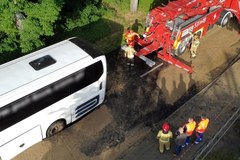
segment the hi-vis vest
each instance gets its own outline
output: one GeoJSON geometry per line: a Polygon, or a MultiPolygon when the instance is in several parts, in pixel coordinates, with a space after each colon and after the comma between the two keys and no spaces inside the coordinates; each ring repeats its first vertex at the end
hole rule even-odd
{"type": "Polygon", "coordinates": [[[205,119],[201,120],[198,124],[198,127],[196,128],[196,132],[200,133],[204,133],[207,127],[208,127],[209,119],[205,119]]]}
{"type": "Polygon", "coordinates": [[[126,39],[129,41],[133,41],[134,39],[135,33],[129,33],[126,35],[126,39]]]}
{"type": "Polygon", "coordinates": [[[124,39],[125,38],[128,45],[133,46],[134,46],[134,42],[135,36],[140,36],[135,32],[128,32],[130,31],[126,32],[124,35],[124,39]]]}
{"type": "Polygon", "coordinates": [[[191,136],[196,126],[196,122],[194,121],[192,122],[190,122],[185,125],[187,129],[186,132],[187,135],[190,136],[191,136]]]}

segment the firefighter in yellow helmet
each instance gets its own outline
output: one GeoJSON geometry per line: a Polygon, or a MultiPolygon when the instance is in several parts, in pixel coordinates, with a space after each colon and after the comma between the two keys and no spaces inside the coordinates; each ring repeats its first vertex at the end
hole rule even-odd
{"type": "Polygon", "coordinates": [[[158,132],[157,137],[157,138],[159,141],[159,149],[160,153],[163,153],[164,152],[164,148],[166,148],[166,150],[169,150],[170,148],[170,140],[173,136],[171,130],[170,132],[170,127],[168,123],[166,122],[164,122],[162,126],[162,129],[158,132]]]}
{"type": "Polygon", "coordinates": [[[190,141],[190,139],[195,129],[196,125],[196,123],[193,118],[189,118],[188,121],[184,126],[184,130],[186,131],[187,137],[185,143],[186,144],[181,147],[185,147],[185,145],[188,145],[190,141]]]}
{"type": "Polygon", "coordinates": [[[197,137],[194,143],[197,144],[202,141],[204,132],[205,132],[207,128],[209,123],[209,119],[207,118],[205,114],[204,113],[201,117],[201,119],[197,126],[196,131],[196,137],[197,137]]]}

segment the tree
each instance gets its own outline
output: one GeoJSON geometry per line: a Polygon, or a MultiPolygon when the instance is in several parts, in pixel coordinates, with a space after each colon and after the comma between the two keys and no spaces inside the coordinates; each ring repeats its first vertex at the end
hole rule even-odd
{"type": "Polygon", "coordinates": [[[44,37],[54,35],[54,24],[59,17],[59,13],[63,5],[63,0],[10,0],[12,1],[6,0],[1,0],[0,3],[0,53],[13,52],[11,51],[21,50],[21,52],[25,53],[40,47],[44,45],[44,40],[43,42],[44,37]]]}
{"type": "Polygon", "coordinates": [[[63,16],[63,20],[64,18],[66,22],[65,25],[65,30],[69,31],[73,29],[78,27],[82,27],[91,23],[95,22],[101,18],[104,13],[105,9],[106,8],[102,7],[101,2],[100,0],[83,0],[80,4],[79,1],[75,2],[72,0],[66,0],[65,6],[63,12],[66,14],[64,15],[63,16]]]}

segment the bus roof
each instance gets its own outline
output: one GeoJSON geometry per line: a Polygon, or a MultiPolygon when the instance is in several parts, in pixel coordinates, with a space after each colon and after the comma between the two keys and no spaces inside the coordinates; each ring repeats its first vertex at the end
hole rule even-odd
{"type": "Polygon", "coordinates": [[[51,73],[61,68],[73,63],[82,59],[88,58],[92,59],[93,58],[76,44],[70,41],[77,38],[70,39],[65,40],[50,46],[37,51],[9,62],[2,65],[0,65],[0,96],[1,96],[9,92],[29,83],[33,81],[51,73]],[[34,70],[34,66],[36,67],[34,70]]]}

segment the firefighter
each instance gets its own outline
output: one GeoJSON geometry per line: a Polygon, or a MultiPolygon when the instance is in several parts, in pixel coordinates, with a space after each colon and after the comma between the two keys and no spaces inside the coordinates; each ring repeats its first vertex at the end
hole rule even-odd
{"type": "Polygon", "coordinates": [[[198,34],[194,34],[193,37],[190,50],[191,56],[191,58],[195,58],[196,57],[197,49],[200,43],[199,39],[199,35],[198,34]]]}
{"type": "Polygon", "coordinates": [[[207,128],[209,123],[209,119],[207,118],[205,114],[204,113],[201,117],[201,119],[197,126],[196,131],[196,137],[197,137],[194,143],[197,144],[202,141],[204,132],[205,132],[207,128]]]}
{"type": "Polygon", "coordinates": [[[131,28],[130,30],[130,26],[124,34],[123,33],[124,39],[125,39],[128,46],[130,46],[134,47],[135,45],[135,39],[137,35],[138,39],[140,37],[138,33],[134,32],[131,28]]]}
{"type": "Polygon", "coordinates": [[[188,145],[190,141],[190,139],[195,129],[196,125],[196,123],[193,118],[189,118],[188,121],[188,123],[187,123],[183,126],[185,131],[186,131],[187,137],[185,143],[186,144],[181,147],[185,147],[185,145],[188,145]]]}
{"type": "Polygon", "coordinates": [[[129,45],[125,48],[124,57],[128,58],[127,59],[127,65],[132,66],[134,66],[134,56],[136,52],[134,48],[132,47],[134,46],[129,45]]]}
{"type": "Polygon", "coordinates": [[[157,137],[157,138],[159,141],[159,149],[160,153],[163,153],[164,152],[164,148],[165,146],[166,150],[169,150],[170,148],[170,140],[173,136],[171,130],[170,132],[170,127],[168,123],[166,122],[164,122],[162,126],[162,129],[158,132],[157,137]]]}

